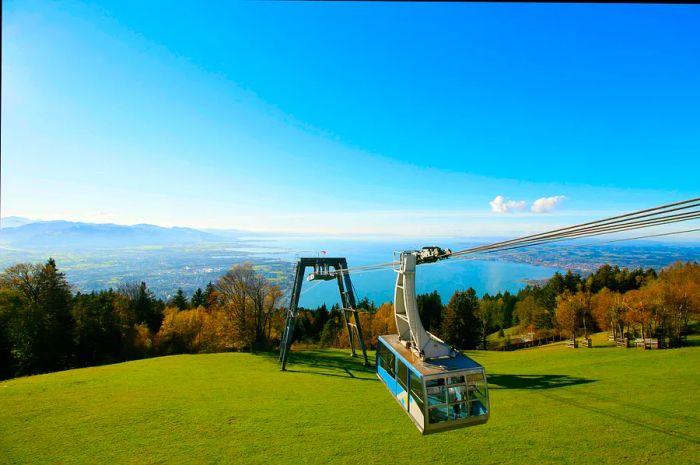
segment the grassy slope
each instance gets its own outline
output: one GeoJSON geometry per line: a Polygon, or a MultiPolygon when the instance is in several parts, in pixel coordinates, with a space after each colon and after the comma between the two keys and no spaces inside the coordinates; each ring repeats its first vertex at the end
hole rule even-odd
{"type": "MultiPolygon", "coordinates": [[[[511,338],[516,337],[520,334],[519,327],[517,326],[512,326],[504,329],[504,336],[510,336],[511,338]]],[[[503,339],[506,337],[500,337],[499,334],[500,330],[492,333],[487,336],[487,342],[495,342],[503,339]]]]}
{"type": "Polygon", "coordinates": [[[289,373],[278,372],[275,356],[233,353],[159,358],[0,382],[0,463],[349,463],[358,464],[381,463],[611,463],[700,463],[700,369],[700,348],[655,351],[609,348],[574,350],[553,346],[508,353],[476,352],[471,355],[486,366],[490,376],[492,416],[488,425],[422,437],[374,376],[341,351],[293,352],[289,373]]]}

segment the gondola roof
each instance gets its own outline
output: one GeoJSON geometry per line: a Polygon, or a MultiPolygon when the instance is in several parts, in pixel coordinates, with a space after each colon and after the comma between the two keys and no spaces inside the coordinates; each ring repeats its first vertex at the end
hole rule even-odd
{"type": "Polygon", "coordinates": [[[444,375],[454,371],[466,371],[473,370],[479,372],[483,370],[482,366],[467,356],[457,351],[455,357],[444,357],[423,361],[410,350],[405,347],[399,340],[398,335],[393,334],[380,336],[390,347],[423,376],[444,375]]]}

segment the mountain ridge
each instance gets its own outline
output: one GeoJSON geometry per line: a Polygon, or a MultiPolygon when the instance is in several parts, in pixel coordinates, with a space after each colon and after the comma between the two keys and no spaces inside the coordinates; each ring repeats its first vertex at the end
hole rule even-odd
{"type": "MultiPolygon", "coordinates": [[[[0,230],[0,245],[8,247],[56,247],[67,248],[78,247],[109,248],[146,245],[158,245],[213,242],[223,239],[221,235],[186,227],[164,227],[143,223],[132,225],[121,225],[110,223],[98,223],[76,222],[63,220],[37,221],[10,227],[3,225],[7,223],[2,220],[0,230]]],[[[9,217],[20,223],[23,218],[18,217],[9,217]]]]}

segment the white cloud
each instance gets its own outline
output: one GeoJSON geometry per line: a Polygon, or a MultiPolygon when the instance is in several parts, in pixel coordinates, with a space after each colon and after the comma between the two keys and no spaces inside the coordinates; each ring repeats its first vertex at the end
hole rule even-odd
{"type": "Polygon", "coordinates": [[[526,206],[526,202],[521,200],[522,201],[506,200],[502,195],[498,195],[490,203],[492,211],[496,213],[507,213],[514,210],[523,210],[526,206]]]}
{"type": "Polygon", "coordinates": [[[566,197],[562,195],[557,195],[559,196],[543,197],[538,199],[534,201],[531,207],[531,211],[535,213],[547,213],[553,211],[566,197]]]}

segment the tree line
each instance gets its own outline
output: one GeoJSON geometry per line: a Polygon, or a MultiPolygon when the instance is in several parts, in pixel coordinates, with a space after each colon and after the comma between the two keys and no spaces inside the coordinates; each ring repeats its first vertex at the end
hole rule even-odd
{"type": "Polygon", "coordinates": [[[282,290],[249,263],[235,266],[216,282],[195,291],[189,299],[181,289],[168,301],[157,299],[144,282],[125,284],[117,288],[87,293],[73,293],[63,273],[59,271],[54,260],[50,259],[44,264],[18,264],[5,269],[0,275],[0,379],[168,354],[267,349],[279,340],[279,330],[283,325],[282,290]]]}
{"type": "MultiPolygon", "coordinates": [[[[519,326],[520,331],[534,333],[535,337],[555,333],[571,338],[581,335],[586,337],[593,332],[607,329],[614,338],[628,337],[657,338],[667,347],[680,346],[692,320],[698,319],[700,309],[700,265],[695,262],[676,262],[657,273],[654,269],[632,270],[604,265],[587,277],[569,272],[564,275],[557,273],[542,286],[527,286],[517,294],[512,315],[512,323],[519,326]]],[[[498,320],[500,313],[510,303],[498,296],[492,297],[485,296],[484,300],[490,300],[494,308],[488,312],[498,320]]]]}
{"type": "MultiPolygon", "coordinates": [[[[0,272],[0,378],[4,378],[169,354],[272,349],[278,344],[283,329],[286,304],[281,287],[248,263],[234,266],[216,282],[194,292],[189,298],[180,290],[168,301],[157,299],[144,283],[128,283],[117,288],[87,293],[74,293],[52,258],[45,264],[16,264],[0,272]]],[[[541,285],[528,285],[516,293],[485,294],[480,299],[472,288],[455,292],[445,306],[437,291],[417,296],[418,308],[424,327],[457,348],[470,349],[487,346],[487,335],[513,327],[536,338],[557,334],[572,337],[606,329],[616,336],[658,337],[667,346],[680,346],[692,322],[700,318],[700,264],[678,262],[657,273],[652,269],[629,270],[605,265],[587,277],[572,272],[558,273],[541,285]]],[[[330,347],[349,347],[341,308],[324,306],[314,309],[300,309],[292,338],[297,343],[330,347]]],[[[392,303],[377,305],[363,298],[358,304],[361,325],[367,347],[375,348],[378,335],[396,333],[392,303]]]]}

